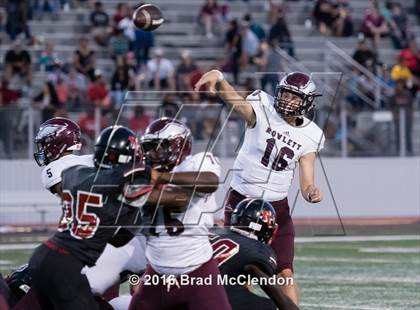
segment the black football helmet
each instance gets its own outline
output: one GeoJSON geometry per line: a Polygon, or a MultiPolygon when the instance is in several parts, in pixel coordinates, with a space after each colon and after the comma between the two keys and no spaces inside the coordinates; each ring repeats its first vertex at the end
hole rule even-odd
{"type": "Polygon", "coordinates": [[[249,199],[242,200],[236,207],[233,212],[231,219],[231,229],[238,232],[243,231],[248,233],[256,237],[260,241],[267,243],[270,241],[276,228],[276,212],[272,205],[268,202],[262,199],[257,199],[247,198],[249,199]]]}
{"type": "Polygon", "coordinates": [[[104,129],[100,134],[96,141],[94,149],[94,163],[96,167],[107,168],[111,168],[120,164],[130,163],[134,160],[139,160],[141,157],[138,140],[134,132],[123,126],[111,126],[104,129]]]}
{"type": "Polygon", "coordinates": [[[17,304],[20,299],[27,293],[31,287],[32,283],[32,279],[28,269],[28,263],[20,266],[11,272],[5,279],[5,280],[8,285],[10,290],[9,295],[9,302],[12,307],[17,304]]]}

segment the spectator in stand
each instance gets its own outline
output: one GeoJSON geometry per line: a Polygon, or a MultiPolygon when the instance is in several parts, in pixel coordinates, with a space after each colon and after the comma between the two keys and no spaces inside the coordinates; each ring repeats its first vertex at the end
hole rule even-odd
{"type": "Polygon", "coordinates": [[[57,81],[56,79],[55,87],[58,99],[59,99],[59,101],[63,106],[68,105],[69,99],[69,89],[70,91],[69,85],[67,82],[67,81],[66,77],[62,76],[58,76],[57,81]]]}
{"type": "Polygon", "coordinates": [[[29,27],[27,23],[29,18],[28,17],[30,8],[28,1],[22,0],[17,0],[13,1],[7,1],[6,8],[7,16],[6,31],[13,42],[20,33],[24,33],[27,40],[32,39],[29,27]]]}
{"type": "Polygon", "coordinates": [[[223,71],[228,72],[232,72],[234,81],[234,84],[239,85],[240,62],[239,62],[242,56],[242,38],[238,24],[237,20],[231,20],[228,31],[226,32],[225,43],[225,56],[223,62],[223,71]]]}
{"type": "Polygon", "coordinates": [[[353,59],[361,65],[366,68],[370,66],[372,64],[376,64],[377,58],[377,56],[375,52],[368,47],[365,40],[359,40],[357,47],[353,55],[353,59]]]}
{"type": "Polygon", "coordinates": [[[172,63],[169,59],[163,57],[163,51],[160,47],[154,50],[154,57],[147,62],[147,71],[149,87],[153,88],[157,91],[165,89],[175,90],[175,74],[174,67],[172,63]]]}
{"type": "Polygon", "coordinates": [[[257,23],[253,21],[251,14],[246,14],[243,19],[243,20],[249,24],[249,27],[254,34],[256,35],[259,40],[260,41],[264,40],[266,35],[265,36],[265,32],[262,26],[257,23]]]}
{"type": "Polygon", "coordinates": [[[53,20],[57,20],[59,10],[61,5],[60,0],[33,0],[32,7],[33,12],[36,19],[41,20],[42,20],[45,13],[49,14],[53,20]]]}
{"type": "Polygon", "coordinates": [[[256,57],[259,52],[260,42],[258,38],[250,28],[249,22],[243,21],[241,23],[242,50],[242,56],[241,63],[242,67],[244,67],[249,64],[253,62],[253,58],[256,57]]]}
{"type": "Polygon", "coordinates": [[[127,15],[119,21],[117,28],[122,29],[125,37],[128,39],[129,43],[129,50],[133,50],[134,43],[136,38],[135,35],[135,26],[132,20],[132,11],[129,6],[127,9],[127,15]]]}
{"type": "Polygon", "coordinates": [[[88,77],[92,80],[94,79],[94,75],[96,63],[96,58],[95,53],[89,46],[89,39],[85,37],[80,40],[80,46],[75,50],[74,55],[73,64],[77,71],[82,74],[88,77]]]}
{"type": "Polygon", "coordinates": [[[251,77],[247,77],[245,80],[244,86],[243,88],[244,96],[247,96],[251,94],[256,90],[254,89],[258,89],[258,86],[255,84],[257,83],[256,79],[251,77]]]}
{"type": "Polygon", "coordinates": [[[38,60],[38,63],[40,67],[41,71],[50,72],[51,72],[56,69],[57,64],[61,63],[61,62],[58,57],[54,50],[54,44],[51,42],[46,42],[45,47],[45,49],[41,54],[38,60]]]}
{"type": "Polygon", "coordinates": [[[114,29],[115,28],[117,28],[119,24],[119,22],[127,16],[129,15],[129,8],[128,4],[124,3],[118,3],[116,7],[116,11],[112,19],[114,29]]]}
{"type": "Polygon", "coordinates": [[[5,55],[4,62],[4,78],[9,82],[13,75],[17,75],[21,78],[29,85],[31,84],[32,76],[31,57],[28,51],[23,49],[20,40],[17,40],[13,45],[12,49],[8,50],[5,55]]]}
{"type": "Polygon", "coordinates": [[[110,52],[111,56],[114,60],[119,56],[121,56],[125,54],[129,51],[129,41],[125,35],[123,29],[116,28],[115,30],[114,28],[114,33],[110,40],[110,52]]]}
{"type": "Polygon", "coordinates": [[[273,46],[277,46],[281,48],[286,50],[290,56],[295,57],[294,45],[292,39],[291,35],[288,28],[284,15],[280,15],[278,19],[275,24],[271,27],[268,40],[272,43],[273,46]]]}
{"type": "Polygon", "coordinates": [[[134,131],[137,135],[142,135],[147,127],[151,122],[151,118],[146,114],[144,112],[144,107],[142,106],[136,106],[133,114],[129,120],[129,128],[134,131]]]}
{"type": "Polygon", "coordinates": [[[70,67],[68,76],[67,77],[67,82],[69,89],[69,94],[68,99],[69,109],[78,110],[83,106],[81,104],[85,97],[86,99],[87,84],[86,77],[82,74],[77,71],[74,67],[70,67]]]}
{"type": "MultiPolygon", "coordinates": [[[[79,122],[78,122],[81,129],[81,132],[92,140],[95,138],[95,107],[91,104],[86,107],[85,111],[80,114],[79,122]]],[[[106,123],[101,113],[99,113],[100,130],[101,130],[106,127],[106,123]]]]}
{"type": "MultiPolygon", "coordinates": [[[[388,65],[384,64],[383,63],[381,67],[382,71],[380,77],[379,75],[380,80],[390,87],[394,88],[395,86],[395,80],[391,78],[391,71],[388,65]]],[[[385,94],[389,97],[394,93],[389,93],[385,94]]]]}
{"type": "Polygon", "coordinates": [[[389,24],[390,32],[390,36],[394,46],[396,49],[400,49],[404,48],[407,44],[407,17],[405,13],[402,8],[400,3],[391,3],[390,6],[390,14],[391,12],[389,24]]]}
{"type": "Polygon", "coordinates": [[[353,22],[350,14],[350,10],[348,6],[341,6],[337,4],[333,6],[333,15],[334,19],[333,28],[333,35],[341,37],[345,37],[352,36],[354,31],[353,26],[353,22]]]}
{"type": "Polygon", "coordinates": [[[274,94],[278,83],[279,83],[279,73],[284,71],[281,61],[281,57],[275,51],[271,42],[263,42],[261,46],[262,53],[261,56],[255,59],[255,63],[259,66],[259,71],[264,73],[261,78],[261,89],[267,92],[267,85],[270,89],[268,91],[269,93],[274,94]]]}
{"type": "Polygon", "coordinates": [[[333,26],[335,21],[334,10],[333,4],[330,1],[326,0],[318,0],[315,5],[314,7],[313,14],[315,21],[316,24],[320,33],[328,35],[331,35],[333,30],[333,26]]]}
{"type": "Polygon", "coordinates": [[[150,31],[144,31],[140,29],[136,29],[135,32],[135,37],[134,46],[133,48],[138,65],[142,66],[143,65],[147,64],[149,60],[149,53],[150,49],[154,46],[154,32],[150,31]]]}
{"type": "Polygon", "coordinates": [[[6,32],[6,14],[5,10],[1,7],[0,8],[0,45],[4,39],[5,40],[7,35],[6,32]]]}
{"type": "Polygon", "coordinates": [[[15,107],[20,94],[17,90],[13,90],[9,88],[8,81],[2,77],[0,87],[0,150],[3,149],[5,158],[12,158],[12,153],[14,148],[13,141],[14,124],[16,121],[17,116],[16,113],[20,114],[20,110],[15,112],[14,106],[15,107]]]}
{"type": "Polygon", "coordinates": [[[10,89],[8,80],[4,78],[1,79],[0,92],[0,107],[3,107],[15,104],[19,98],[20,96],[19,92],[16,90],[10,89]]]}
{"type": "Polygon", "coordinates": [[[99,45],[103,46],[107,46],[109,37],[109,26],[110,22],[109,17],[105,10],[101,1],[96,1],[94,4],[94,10],[90,13],[91,33],[94,39],[99,45]]]}
{"type": "Polygon", "coordinates": [[[90,101],[91,102],[96,106],[100,107],[106,110],[108,110],[111,106],[111,99],[108,93],[108,91],[105,83],[103,79],[102,72],[99,70],[95,70],[93,82],[88,86],[87,92],[87,96],[90,101]]]}
{"type": "Polygon", "coordinates": [[[179,109],[179,106],[175,97],[173,94],[167,93],[169,94],[165,94],[162,100],[162,102],[157,112],[159,118],[165,116],[170,118],[174,118],[177,114],[179,109]]]}
{"type": "Polygon", "coordinates": [[[386,22],[383,16],[380,15],[378,1],[374,0],[372,2],[372,8],[368,9],[366,14],[362,22],[361,31],[365,37],[373,39],[373,45],[376,51],[377,49],[378,51],[381,36],[387,35],[389,30],[386,22]]]}
{"type": "Polygon", "coordinates": [[[420,25],[420,0],[416,0],[415,3],[415,14],[417,17],[418,24],[420,25]]]}
{"type": "Polygon", "coordinates": [[[70,2],[74,3],[73,4],[76,10],[77,9],[88,9],[89,7],[90,1],[88,0],[74,0],[70,2]]]}
{"type": "Polygon", "coordinates": [[[197,65],[193,59],[192,59],[190,51],[184,50],[181,54],[181,59],[176,69],[176,74],[175,72],[176,80],[177,90],[182,91],[189,92],[193,92],[193,85],[191,82],[191,77],[198,71],[200,71],[197,65]]]}
{"type": "Polygon", "coordinates": [[[413,104],[414,102],[412,94],[405,86],[406,82],[403,78],[402,80],[396,80],[395,93],[391,101],[391,109],[393,113],[394,125],[395,129],[396,145],[397,151],[400,150],[401,145],[400,142],[400,113],[403,112],[405,119],[405,129],[404,127],[406,142],[405,140],[407,155],[413,155],[412,143],[413,111],[414,106],[413,104]]]}
{"type": "Polygon", "coordinates": [[[42,90],[38,95],[34,97],[34,105],[42,110],[41,114],[42,116],[42,123],[49,119],[54,117],[58,114],[61,114],[60,109],[62,109],[62,105],[59,100],[54,84],[50,80],[44,83],[42,90]]]}
{"type": "Polygon", "coordinates": [[[399,56],[396,64],[392,67],[391,72],[391,76],[392,80],[396,81],[405,81],[406,85],[408,88],[412,88],[413,84],[413,75],[409,68],[408,67],[406,61],[403,57],[399,56]]]}
{"type": "Polygon", "coordinates": [[[267,12],[268,13],[267,18],[267,23],[271,25],[275,23],[281,15],[284,15],[286,11],[286,5],[284,0],[266,0],[265,5],[264,3],[264,8],[267,12]]]}
{"type": "MultiPolygon", "coordinates": [[[[135,81],[136,76],[138,73],[138,67],[137,62],[135,56],[133,52],[127,52],[121,60],[128,69],[130,77],[132,77],[135,81]]],[[[117,59],[117,65],[118,63],[119,59],[118,61],[117,59]]]]}
{"type": "Polygon", "coordinates": [[[417,47],[416,40],[417,39],[413,38],[408,42],[408,47],[401,51],[400,53],[400,57],[404,58],[407,65],[411,72],[418,78],[420,78],[420,53],[417,47]]]}
{"type": "Polygon", "coordinates": [[[216,25],[220,25],[222,21],[220,9],[219,5],[217,4],[217,0],[205,0],[205,2],[201,8],[200,10],[199,17],[200,22],[204,25],[207,39],[208,38],[213,38],[216,25]]]}
{"type": "Polygon", "coordinates": [[[111,81],[111,96],[113,103],[114,108],[119,109],[123,102],[124,96],[126,91],[134,89],[134,82],[129,69],[125,62],[124,57],[120,56],[117,60],[116,67],[113,75],[111,81]]]}

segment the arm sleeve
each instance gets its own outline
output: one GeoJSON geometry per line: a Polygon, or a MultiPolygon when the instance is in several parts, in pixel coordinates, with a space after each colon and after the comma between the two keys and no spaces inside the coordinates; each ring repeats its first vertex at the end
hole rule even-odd
{"type": "Polygon", "coordinates": [[[211,153],[207,152],[205,153],[200,153],[196,155],[197,159],[194,162],[194,166],[193,171],[207,172],[211,172],[215,174],[219,177],[220,177],[221,173],[221,168],[220,163],[218,158],[211,153]]]}
{"type": "Polygon", "coordinates": [[[137,165],[129,164],[123,165],[110,169],[100,169],[94,181],[95,191],[108,193],[114,191],[121,191],[124,185],[148,185],[150,182],[150,175],[151,171],[150,167],[147,167],[142,164],[137,165]]]}
{"type": "Polygon", "coordinates": [[[61,182],[62,180],[61,175],[62,171],[66,168],[61,165],[60,166],[60,162],[55,161],[46,166],[42,171],[41,174],[42,183],[45,189],[49,190],[51,187],[61,182]]]}
{"type": "Polygon", "coordinates": [[[264,272],[268,275],[270,276],[274,274],[277,268],[277,259],[276,255],[272,249],[266,247],[260,252],[265,254],[259,255],[260,259],[256,262],[256,265],[264,272]]]}
{"type": "Polygon", "coordinates": [[[263,103],[265,99],[262,97],[266,95],[263,91],[259,90],[256,90],[251,94],[246,97],[246,101],[251,105],[254,111],[256,118],[256,123],[254,127],[251,128],[254,128],[259,125],[262,121],[263,120],[267,118],[266,113],[263,106],[263,103]]]}

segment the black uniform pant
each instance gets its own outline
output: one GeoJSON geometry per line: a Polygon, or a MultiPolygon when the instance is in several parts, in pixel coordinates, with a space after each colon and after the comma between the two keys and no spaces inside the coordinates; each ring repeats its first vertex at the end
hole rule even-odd
{"type": "Polygon", "coordinates": [[[251,292],[243,286],[237,285],[226,285],[225,288],[228,295],[228,298],[233,310],[253,310],[257,309],[266,310],[273,310],[277,309],[277,308],[273,301],[267,298],[259,296],[251,292]]]}
{"type": "Polygon", "coordinates": [[[32,287],[43,310],[53,310],[98,309],[98,306],[94,299],[86,276],[80,273],[84,264],[65,250],[57,247],[53,243],[47,243],[40,246],[35,250],[29,262],[29,269],[32,279],[32,287]]]}

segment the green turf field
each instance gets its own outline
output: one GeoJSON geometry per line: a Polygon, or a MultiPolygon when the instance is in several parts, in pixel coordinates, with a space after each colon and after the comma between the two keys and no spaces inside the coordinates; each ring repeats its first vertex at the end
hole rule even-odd
{"type": "MultiPolygon", "coordinates": [[[[364,241],[345,241],[321,242],[308,239],[307,242],[297,242],[296,246],[295,267],[301,298],[301,309],[375,309],[379,310],[392,309],[420,309],[420,239],[412,240],[364,241]]],[[[3,274],[9,272],[12,267],[26,262],[32,250],[6,250],[2,248],[0,253],[0,269],[3,274]]]]}

